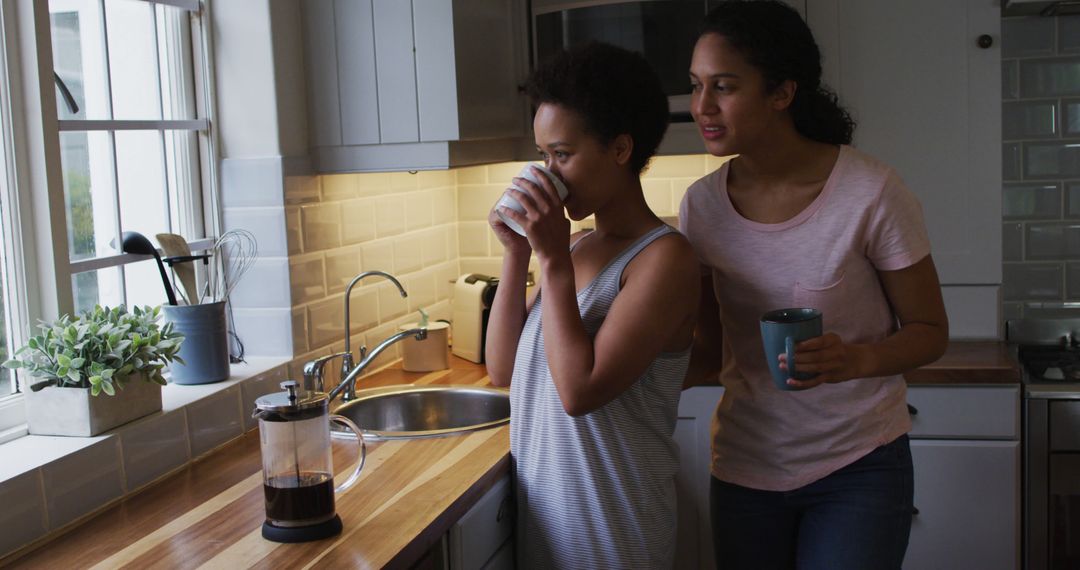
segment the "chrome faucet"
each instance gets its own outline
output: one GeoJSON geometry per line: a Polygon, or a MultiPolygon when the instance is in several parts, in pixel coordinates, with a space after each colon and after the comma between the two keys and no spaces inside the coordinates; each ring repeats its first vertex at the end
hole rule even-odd
{"type": "MultiPolygon", "coordinates": [[[[345,402],[355,399],[355,380],[385,349],[397,342],[412,336],[417,340],[425,340],[428,332],[426,328],[412,328],[393,335],[385,339],[363,357],[361,361],[347,373],[339,384],[329,392],[328,398],[331,403],[340,393],[345,402]]],[[[329,360],[342,354],[338,354],[322,358],[329,360]]],[[[317,359],[308,365],[319,361],[317,359]]],[[[321,381],[321,374],[319,380],[321,381]]]]}
{"type": "MultiPolygon", "coordinates": [[[[400,282],[394,277],[386,272],[373,270],[360,273],[353,278],[345,290],[344,303],[344,328],[345,334],[344,351],[340,354],[342,358],[341,377],[345,377],[354,369],[353,362],[353,357],[350,347],[351,334],[350,307],[351,290],[356,283],[369,276],[381,276],[391,281],[398,289],[403,299],[408,296],[400,282]]],[[[366,346],[361,346],[358,351],[360,360],[365,360],[367,350],[366,346]]],[[[346,391],[345,401],[352,400],[356,393],[351,388],[346,391]]]]}

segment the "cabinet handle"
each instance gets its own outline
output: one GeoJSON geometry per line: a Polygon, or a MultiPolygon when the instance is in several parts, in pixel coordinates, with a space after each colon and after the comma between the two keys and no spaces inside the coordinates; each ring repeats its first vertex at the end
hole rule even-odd
{"type": "Polygon", "coordinates": [[[991,35],[987,34],[981,34],[977,39],[976,43],[978,47],[982,49],[986,49],[990,48],[993,44],[993,39],[991,35]]]}
{"type": "Polygon", "coordinates": [[[912,404],[907,404],[907,408],[909,413],[909,415],[913,416],[918,415],[918,409],[911,405],[912,404]]]}

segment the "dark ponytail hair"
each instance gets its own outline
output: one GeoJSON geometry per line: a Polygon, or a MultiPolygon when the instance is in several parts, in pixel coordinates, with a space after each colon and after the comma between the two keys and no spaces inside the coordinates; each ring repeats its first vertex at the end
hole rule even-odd
{"type": "Polygon", "coordinates": [[[856,124],[848,112],[839,104],[837,95],[821,83],[822,66],[820,52],[810,30],[798,12],[786,4],[777,0],[725,0],[707,13],[700,35],[717,34],[723,37],[765,76],[767,91],[771,91],[788,79],[798,84],[790,109],[796,130],[806,138],[830,144],[850,144],[856,124]]]}

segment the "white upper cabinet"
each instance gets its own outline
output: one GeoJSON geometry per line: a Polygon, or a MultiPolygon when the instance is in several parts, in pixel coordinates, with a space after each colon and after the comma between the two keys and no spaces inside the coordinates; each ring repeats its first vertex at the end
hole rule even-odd
{"type": "Polygon", "coordinates": [[[526,39],[523,5],[505,0],[306,0],[303,5],[311,149],[314,169],[321,172],[447,168],[456,165],[513,159],[513,139],[524,134],[525,104],[517,86],[524,81],[526,39]]]}
{"type": "Polygon", "coordinates": [[[942,284],[991,285],[1001,284],[1001,125],[1000,3],[994,0],[807,0],[806,17],[822,49],[826,83],[835,89],[858,122],[854,145],[893,166],[922,203],[942,284]]]}

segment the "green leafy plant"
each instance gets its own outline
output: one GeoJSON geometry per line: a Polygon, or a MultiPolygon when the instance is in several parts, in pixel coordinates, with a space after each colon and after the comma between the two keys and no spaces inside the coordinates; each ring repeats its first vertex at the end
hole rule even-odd
{"type": "Polygon", "coordinates": [[[53,322],[38,324],[42,334],[33,337],[15,353],[16,358],[2,363],[5,368],[24,369],[32,376],[43,380],[30,385],[31,390],[37,391],[49,386],[89,388],[93,397],[103,392],[111,396],[134,374],[143,373],[146,380],[166,385],[161,370],[173,360],[184,363],[177,354],[184,336],[174,330],[171,322],[159,327],[160,307],[135,307],[131,313],[122,305],[111,309],[99,305],[75,318],[65,315],[53,322]]]}

